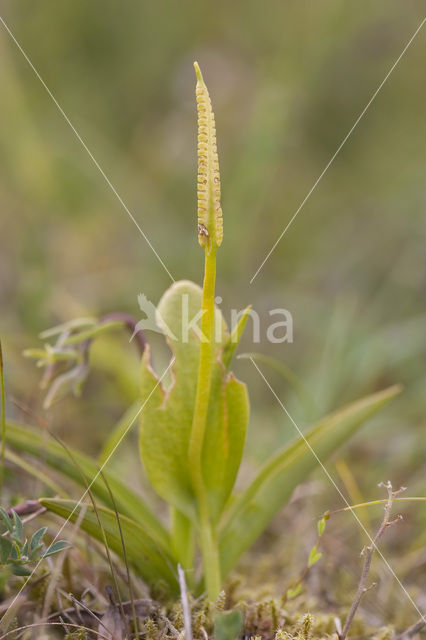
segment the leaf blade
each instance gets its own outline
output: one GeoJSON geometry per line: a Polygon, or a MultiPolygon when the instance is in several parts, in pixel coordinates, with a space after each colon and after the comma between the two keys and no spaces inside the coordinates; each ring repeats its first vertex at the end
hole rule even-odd
{"type": "Polygon", "coordinates": [[[64,550],[70,549],[71,547],[70,543],[69,543],[65,540],[58,540],[60,541],[56,541],[50,545],[42,555],[43,560],[45,558],[50,557],[64,550]]]}
{"type": "Polygon", "coordinates": [[[7,538],[0,536],[0,563],[5,565],[9,557],[12,549],[12,545],[11,541],[7,538]]]}
{"type": "MultiPolygon", "coordinates": [[[[161,579],[165,581],[174,592],[177,588],[177,583],[173,568],[175,563],[172,554],[167,550],[161,549],[142,526],[137,522],[120,514],[120,522],[126,547],[127,559],[141,577],[151,584],[161,579]]],[[[79,521],[81,529],[97,540],[103,542],[103,533],[100,528],[96,513],[92,504],[82,504],[69,500],[40,499],[40,504],[59,516],[72,522],[79,521]]],[[[113,552],[124,559],[120,534],[115,511],[97,505],[97,511],[103,527],[108,545],[113,552]]]]}
{"type": "MultiPolygon", "coordinates": [[[[298,438],[267,462],[261,469],[258,475],[247,489],[233,504],[226,515],[220,534],[220,551],[222,572],[224,576],[233,568],[244,551],[253,543],[296,488],[318,464],[312,453],[306,446],[304,439],[298,438]]],[[[327,416],[308,431],[305,437],[320,459],[329,456],[359,428],[361,424],[400,392],[401,388],[397,385],[385,390],[371,395],[348,405],[342,409],[327,416]]]]}
{"type": "MultiPolygon", "coordinates": [[[[68,448],[79,467],[76,467],[65,450],[56,441],[46,440],[38,431],[9,422],[7,428],[7,441],[11,448],[38,458],[42,458],[48,466],[86,489],[87,482],[92,483],[91,490],[95,497],[107,506],[112,507],[110,495],[102,478],[99,474],[99,469],[97,464],[85,455],[70,448],[68,448]],[[86,483],[82,477],[81,470],[86,478],[86,483]]],[[[169,536],[167,532],[140,496],[121,481],[115,473],[104,468],[103,472],[114,496],[119,512],[134,519],[144,525],[159,545],[167,548],[169,544],[169,536]]]]}
{"type": "MultiPolygon", "coordinates": [[[[142,401],[148,400],[140,417],[139,443],[141,457],[151,483],[158,494],[192,521],[196,518],[196,502],[191,479],[189,456],[189,444],[192,427],[198,373],[200,346],[200,338],[190,322],[200,315],[202,292],[199,286],[189,281],[180,281],[174,283],[164,294],[157,308],[157,323],[166,331],[168,343],[175,357],[172,369],[172,382],[167,388],[161,384],[151,365],[149,346],[142,357],[141,390],[142,401]]],[[[215,387],[211,393],[211,405],[214,409],[217,400],[223,408],[221,400],[222,388],[226,373],[220,358],[222,350],[229,340],[229,334],[221,313],[217,308],[215,315],[215,356],[214,371],[215,387]]]]}

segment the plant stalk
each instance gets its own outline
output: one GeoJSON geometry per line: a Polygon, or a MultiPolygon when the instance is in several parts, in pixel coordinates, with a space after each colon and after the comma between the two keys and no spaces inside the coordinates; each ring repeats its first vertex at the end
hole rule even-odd
{"type": "MultiPolygon", "coordinates": [[[[171,507],[171,518],[172,540],[173,548],[177,561],[187,573],[192,571],[194,562],[194,532],[192,523],[184,514],[173,507],[171,507]]],[[[188,574],[188,580],[192,575],[188,574]]]]}
{"type": "Polygon", "coordinates": [[[220,591],[221,585],[221,580],[218,548],[215,529],[210,517],[210,510],[207,491],[204,482],[202,470],[202,455],[209,404],[214,353],[214,304],[216,269],[216,247],[205,248],[205,269],[202,299],[202,305],[200,354],[196,395],[189,449],[189,459],[192,484],[198,503],[199,529],[199,539],[203,562],[208,597],[212,600],[216,599],[220,591]]]}

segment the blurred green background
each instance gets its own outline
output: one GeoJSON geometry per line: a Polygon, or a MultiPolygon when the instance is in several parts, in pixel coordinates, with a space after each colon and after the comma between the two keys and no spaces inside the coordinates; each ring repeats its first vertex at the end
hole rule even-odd
{"type": "MultiPolygon", "coordinates": [[[[378,497],[374,482],[389,478],[408,485],[410,494],[425,494],[425,227],[425,28],[421,30],[253,283],[252,277],[424,17],[423,1],[396,1],[280,0],[232,2],[75,0],[71,2],[4,0],[1,15],[175,279],[187,278],[202,282],[202,256],[195,233],[196,120],[193,60],[199,60],[214,103],[221,165],[225,238],[219,257],[218,286],[224,312],[252,303],[266,323],[268,309],[279,307],[290,309],[294,319],[294,343],[252,345],[248,335],[242,349],[262,351],[286,363],[304,383],[314,402],[308,410],[273,371],[262,368],[300,426],[349,401],[398,381],[405,385],[404,394],[372,425],[364,429],[344,455],[365,498],[378,497]]],[[[137,293],[143,292],[156,303],[171,280],[4,28],[0,24],[0,204],[0,274],[1,330],[5,354],[9,411],[26,420],[43,419],[68,441],[94,452],[136,393],[138,361],[125,336],[98,343],[93,354],[94,367],[80,400],[66,399],[47,413],[42,412],[38,370],[20,354],[25,347],[37,345],[39,331],[75,317],[120,310],[138,316],[137,293]]],[[[249,384],[253,407],[247,459],[258,461],[295,433],[294,429],[249,361],[238,361],[234,369],[249,384]]],[[[341,505],[330,487],[323,506],[341,505]]],[[[330,470],[342,484],[332,463],[330,470]]],[[[415,516],[425,523],[426,513],[415,516]]]]}

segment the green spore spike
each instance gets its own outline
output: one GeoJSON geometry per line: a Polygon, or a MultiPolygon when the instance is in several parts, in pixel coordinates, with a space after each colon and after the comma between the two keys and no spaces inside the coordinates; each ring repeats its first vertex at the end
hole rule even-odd
{"type": "Polygon", "coordinates": [[[215,119],[208,90],[206,86],[198,62],[193,62],[197,78],[196,91],[196,96],[198,119],[198,165],[197,188],[198,239],[201,246],[210,250],[220,246],[223,238],[223,223],[220,199],[221,192],[220,183],[219,163],[217,149],[215,119]]]}

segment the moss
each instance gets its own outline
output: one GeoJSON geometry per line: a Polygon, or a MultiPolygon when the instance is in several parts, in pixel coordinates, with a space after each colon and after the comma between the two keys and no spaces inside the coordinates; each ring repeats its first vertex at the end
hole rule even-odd
{"type": "Polygon", "coordinates": [[[88,640],[87,632],[83,629],[79,629],[81,630],[74,631],[70,633],[66,634],[64,640],[88,640]]]}

